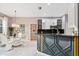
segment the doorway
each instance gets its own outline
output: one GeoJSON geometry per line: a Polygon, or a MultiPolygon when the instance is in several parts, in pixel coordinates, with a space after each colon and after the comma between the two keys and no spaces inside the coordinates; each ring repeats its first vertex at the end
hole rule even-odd
{"type": "Polygon", "coordinates": [[[31,36],[31,40],[37,40],[37,25],[35,24],[30,24],[31,36]]]}

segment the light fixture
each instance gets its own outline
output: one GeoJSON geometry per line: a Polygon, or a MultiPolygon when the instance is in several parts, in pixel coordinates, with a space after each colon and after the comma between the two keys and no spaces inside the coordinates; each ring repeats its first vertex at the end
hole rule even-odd
{"type": "Polygon", "coordinates": [[[42,6],[38,6],[38,9],[41,10],[42,8],[42,6]]]}
{"type": "Polygon", "coordinates": [[[14,12],[15,14],[15,20],[14,18],[15,23],[12,24],[12,27],[16,27],[16,28],[20,26],[16,23],[16,9],[14,12]]]}
{"type": "Polygon", "coordinates": [[[16,27],[16,28],[20,26],[17,24],[12,24],[12,27],[16,27]]]}

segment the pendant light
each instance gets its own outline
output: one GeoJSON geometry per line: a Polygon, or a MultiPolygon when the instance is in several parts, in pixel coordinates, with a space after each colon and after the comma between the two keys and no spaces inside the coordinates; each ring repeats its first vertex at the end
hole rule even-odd
{"type": "Polygon", "coordinates": [[[16,10],[14,11],[15,15],[15,20],[14,18],[15,23],[12,24],[12,27],[14,27],[18,28],[19,26],[16,22],[16,10]]]}

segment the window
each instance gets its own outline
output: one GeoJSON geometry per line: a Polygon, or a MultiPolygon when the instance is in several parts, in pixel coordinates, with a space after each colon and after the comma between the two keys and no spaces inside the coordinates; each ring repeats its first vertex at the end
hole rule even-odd
{"type": "Polygon", "coordinates": [[[2,20],[0,20],[0,33],[2,33],[2,20]]]}

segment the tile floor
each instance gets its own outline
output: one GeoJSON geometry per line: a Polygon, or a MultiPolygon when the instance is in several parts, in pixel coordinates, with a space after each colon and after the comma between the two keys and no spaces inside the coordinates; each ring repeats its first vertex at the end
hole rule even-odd
{"type": "Polygon", "coordinates": [[[37,42],[35,41],[28,41],[24,43],[23,46],[17,47],[10,51],[6,51],[4,47],[2,48],[0,48],[0,55],[3,56],[49,56],[47,55],[37,51],[37,42]]]}

